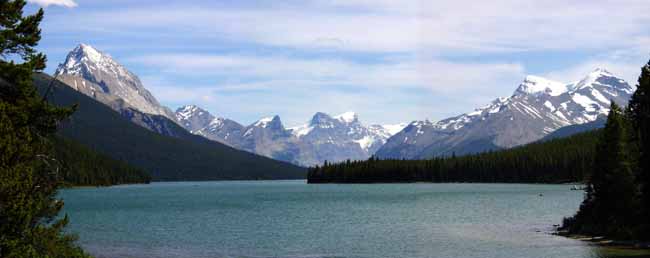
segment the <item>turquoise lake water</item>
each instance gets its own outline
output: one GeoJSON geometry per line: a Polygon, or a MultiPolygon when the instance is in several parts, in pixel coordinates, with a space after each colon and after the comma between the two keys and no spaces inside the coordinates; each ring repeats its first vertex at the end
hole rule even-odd
{"type": "Polygon", "coordinates": [[[570,191],[568,185],[466,184],[383,184],[361,185],[309,185],[302,181],[252,181],[248,182],[186,182],[120,186],[105,188],[81,188],[64,190],[61,194],[65,202],[65,210],[71,220],[68,230],[79,235],[79,244],[98,257],[127,258],[280,257],[351,257],[365,258],[376,257],[414,258],[427,257],[455,258],[538,257],[610,257],[603,250],[578,241],[551,235],[552,226],[576,211],[583,197],[581,191],[570,191]]]}

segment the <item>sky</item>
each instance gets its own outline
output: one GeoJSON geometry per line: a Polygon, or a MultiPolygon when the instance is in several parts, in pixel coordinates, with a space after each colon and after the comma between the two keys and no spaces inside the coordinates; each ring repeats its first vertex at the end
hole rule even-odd
{"type": "Polygon", "coordinates": [[[551,0],[495,0],[491,1],[379,0],[244,0],[236,1],[180,0],[155,1],[149,0],[29,0],[28,12],[44,7],[43,36],[39,47],[48,57],[47,72],[52,73],[77,44],[87,43],[108,54],[139,76],[143,83],[161,103],[173,109],[186,104],[195,104],[218,116],[249,124],[263,117],[279,115],[286,127],[306,123],[316,111],[332,114],[355,111],[365,124],[387,124],[428,119],[434,121],[472,111],[499,97],[510,96],[527,75],[537,75],[568,83],[579,80],[595,68],[604,68],[635,85],[641,68],[650,58],[650,3],[646,0],[581,1],[551,0]]]}

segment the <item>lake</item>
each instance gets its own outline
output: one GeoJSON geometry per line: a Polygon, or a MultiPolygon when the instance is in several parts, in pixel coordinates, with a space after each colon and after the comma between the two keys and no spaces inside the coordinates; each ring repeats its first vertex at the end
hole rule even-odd
{"type": "Polygon", "coordinates": [[[68,230],[79,235],[79,244],[97,257],[124,258],[156,258],[179,257],[183,258],[222,257],[346,257],[370,258],[381,257],[408,258],[433,257],[449,258],[544,257],[613,257],[608,250],[587,245],[583,242],[552,235],[553,226],[576,211],[583,197],[582,191],[570,191],[569,185],[479,184],[429,184],[309,185],[302,181],[248,181],[244,182],[183,182],[120,186],[105,188],[80,188],[63,190],[61,195],[65,201],[65,210],[71,220],[68,230]]]}

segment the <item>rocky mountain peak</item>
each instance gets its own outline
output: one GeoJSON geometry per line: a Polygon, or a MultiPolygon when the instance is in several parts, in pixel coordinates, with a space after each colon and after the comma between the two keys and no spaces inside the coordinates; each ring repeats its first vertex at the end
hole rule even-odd
{"type": "Polygon", "coordinates": [[[284,130],[284,126],[283,126],[280,118],[278,115],[274,115],[276,116],[262,118],[253,124],[253,126],[263,128],[275,129],[280,130],[284,130]]]}
{"type": "Polygon", "coordinates": [[[528,95],[537,95],[546,94],[552,96],[557,96],[564,93],[568,90],[565,83],[558,82],[541,77],[537,76],[530,75],[526,76],[524,80],[515,91],[515,95],[523,94],[528,95]]]}
{"type": "Polygon", "coordinates": [[[93,62],[101,62],[102,58],[106,55],[89,45],[83,43],[79,45],[71,52],[75,54],[74,55],[74,56],[80,58],[78,59],[87,58],[93,62]]]}
{"type": "Polygon", "coordinates": [[[313,115],[313,116],[310,122],[309,121],[309,125],[313,126],[328,127],[332,127],[334,122],[334,118],[327,114],[322,112],[318,112],[313,115]]]}
{"type": "Polygon", "coordinates": [[[74,75],[86,77],[89,79],[93,79],[93,71],[98,70],[111,70],[115,72],[120,72],[122,76],[130,75],[126,69],[120,65],[109,55],[104,53],[89,45],[82,43],[69,52],[64,63],[59,66],[56,71],[56,75],[74,75]]]}
{"type": "Polygon", "coordinates": [[[116,61],[112,57],[89,45],[85,44],[80,44],[73,49],[67,56],[65,62],[58,67],[55,73],[58,78],[76,90],[96,99],[111,107],[120,111],[127,108],[132,108],[147,114],[160,115],[166,116],[173,121],[176,121],[174,114],[167,108],[161,105],[155,98],[143,85],[138,77],[116,61]]]}
{"type": "Polygon", "coordinates": [[[285,129],[279,116],[275,116],[263,118],[245,127],[231,120],[223,118],[215,118],[211,120],[198,119],[199,114],[210,115],[207,111],[193,105],[182,106],[177,111],[177,116],[183,125],[193,133],[244,150],[305,166],[322,164],[323,160],[334,161],[350,160],[365,160],[384,144],[389,137],[404,128],[407,124],[381,125],[375,125],[365,126],[360,122],[356,113],[349,112],[336,116],[331,116],[322,112],[315,113],[307,123],[300,126],[285,129]]]}
{"type": "Polygon", "coordinates": [[[432,124],[426,121],[417,121],[412,123],[399,133],[389,139],[385,145],[377,152],[377,156],[395,158],[427,158],[440,155],[463,154],[517,146],[535,141],[564,126],[589,123],[608,113],[610,102],[614,101],[622,105],[626,104],[633,91],[632,87],[626,82],[605,69],[601,68],[592,71],[579,81],[570,85],[536,76],[527,76],[511,97],[498,99],[483,107],[476,109],[472,112],[441,120],[432,124]]]}
{"type": "Polygon", "coordinates": [[[185,106],[179,107],[175,112],[178,119],[187,119],[193,116],[199,116],[205,114],[209,114],[207,111],[195,105],[187,105],[185,106]]]}
{"type": "Polygon", "coordinates": [[[599,86],[606,86],[614,89],[623,91],[627,93],[631,93],[635,90],[629,84],[622,79],[617,77],[613,74],[607,70],[603,68],[597,68],[591,72],[578,82],[571,85],[574,91],[579,90],[585,88],[591,88],[599,86]]]}
{"type": "Polygon", "coordinates": [[[212,122],[216,118],[207,111],[197,106],[193,105],[187,105],[178,108],[175,113],[175,116],[178,122],[189,131],[194,132],[204,128],[206,124],[212,122]]]}

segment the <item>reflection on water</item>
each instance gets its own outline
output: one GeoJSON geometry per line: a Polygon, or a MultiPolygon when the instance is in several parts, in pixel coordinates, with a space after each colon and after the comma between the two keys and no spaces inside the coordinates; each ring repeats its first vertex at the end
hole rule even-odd
{"type": "Polygon", "coordinates": [[[79,234],[81,245],[98,257],[117,258],[139,258],[288,257],[333,257],[366,258],[386,257],[407,258],[499,258],[503,257],[532,258],[544,257],[551,258],[650,257],[645,253],[597,248],[584,242],[551,235],[552,225],[573,214],[582,200],[582,192],[569,190],[570,186],[560,185],[448,184],[308,185],[301,181],[278,181],[274,182],[221,182],[163,183],[105,188],[68,189],[62,192],[66,205],[65,210],[71,218],[70,230],[79,234]]]}

